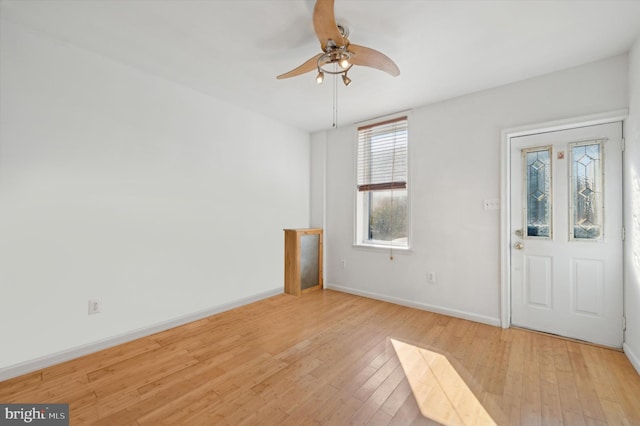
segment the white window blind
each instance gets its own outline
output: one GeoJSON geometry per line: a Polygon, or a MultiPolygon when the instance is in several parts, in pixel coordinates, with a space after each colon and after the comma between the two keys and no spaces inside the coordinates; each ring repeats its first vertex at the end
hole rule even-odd
{"type": "Polygon", "coordinates": [[[406,116],[382,122],[364,126],[358,128],[358,136],[357,181],[358,191],[369,191],[399,189],[407,188],[408,138],[408,120],[406,116]]]}

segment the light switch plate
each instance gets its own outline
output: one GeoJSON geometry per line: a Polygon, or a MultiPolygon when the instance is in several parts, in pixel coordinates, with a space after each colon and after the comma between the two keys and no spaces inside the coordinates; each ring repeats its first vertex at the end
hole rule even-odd
{"type": "Polygon", "coordinates": [[[497,197],[493,199],[487,199],[483,200],[483,206],[484,210],[499,210],[500,208],[500,201],[497,197]]]}

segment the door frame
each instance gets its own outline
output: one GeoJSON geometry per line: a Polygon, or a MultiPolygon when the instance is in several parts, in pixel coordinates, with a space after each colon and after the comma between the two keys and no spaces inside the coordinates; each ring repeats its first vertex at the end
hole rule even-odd
{"type": "MultiPolygon", "coordinates": [[[[557,131],[567,130],[576,128],[616,122],[622,122],[623,132],[628,115],[628,109],[621,109],[602,113],[534,124],[512,128],[503,129],[501,133],[501,169],[500,183],[501,187],[500,210],[500,300],[501,309],[500,318],[502,328],[510,328],[511,322],[511,250],[510,244],[511,232],[511,184],[510,180],[512,137],[526,136],[557,131]]],[[[624,312],[624,275],[623,277],[623,314],[624,312]]],[[[624,159],[624,147],[622,154],[624,159]]]]}

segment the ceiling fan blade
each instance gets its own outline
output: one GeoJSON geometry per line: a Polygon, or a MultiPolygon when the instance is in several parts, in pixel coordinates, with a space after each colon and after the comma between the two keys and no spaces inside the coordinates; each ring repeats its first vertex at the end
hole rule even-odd
{"type": "Polygon", "coordinates": [[[339,47],[345,46],[345,42],[336,22],[334,12],[334,0],[317,0],[314,8],[313,19],[313,23],[316,34],[321,44],[323,51],[325,51],[329,40],[332,40],[339,47]]]}
{"type": "Polygon", "coordinates": [[[322,53],[321,53],[311,58],[296,68],[286,73],[277,76],[277,79],[283,79],[292,77],[306,73],[317,69],[317,62],[322,53]]]}
{"type": "Polygon", "coordinates": [[[347,47],[349,52],[353,53],[353,55],[349,60],[352,64],[357,65],[365,66],[381,70],[395,77],[399,75],[400,71],[396,64],[388,57],[382,53],[373,49],[353,44],[351,44],[347,47]]]}

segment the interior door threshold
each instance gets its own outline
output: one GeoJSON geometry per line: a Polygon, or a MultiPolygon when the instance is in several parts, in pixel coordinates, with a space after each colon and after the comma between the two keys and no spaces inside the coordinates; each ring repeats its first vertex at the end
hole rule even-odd
{"type": "Polygon", "coordinates": [[[511,325],[510,328],[521,330],[533,333],[547,336],[555,338],[572,342],[579,343],[600,348],[605,349],[611,350],[623,353],[623,349],[604,345],[578,339],[563,336],[556,334],[540,331],[518,326],[511,325]]]}

